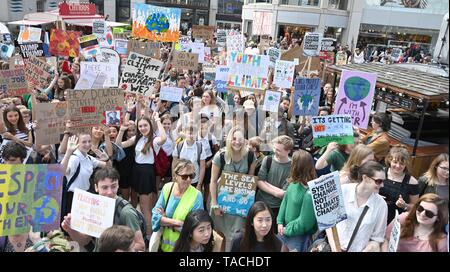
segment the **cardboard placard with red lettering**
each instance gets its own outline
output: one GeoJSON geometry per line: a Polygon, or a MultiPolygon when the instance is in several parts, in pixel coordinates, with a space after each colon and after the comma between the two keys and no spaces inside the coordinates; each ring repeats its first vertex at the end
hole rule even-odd
{"type": "Polygon", "coordinates": [[[37,146],[42,145],[57,144],[61,142],[60,134],[64,133],[65,127],[65,123],[69,118],[67,108],[67,102],[59,102],[55,103],[33,103],[33,119],[36,120],[39,125],[35,128],[36,144],[37,146]]]}
{"type": "Polygon", "coordinates": [[[36,57],[32,57],[24,60],[25,66],[25,77],[28,83],[29,89],[36,88],[40,90],[47,88],[53,78],[54,72],[54,68],[46,62],[46,61],[36,57]]]}
{"type": "Polygon", "coordinates": [[[24,69],[20,68],[18,69],[0,70],[0,93],[4,93],[8,96],[6,97],[21,96],[24,94],[29,93],[28,84],[25,77],[25,73],[24,69]]]}

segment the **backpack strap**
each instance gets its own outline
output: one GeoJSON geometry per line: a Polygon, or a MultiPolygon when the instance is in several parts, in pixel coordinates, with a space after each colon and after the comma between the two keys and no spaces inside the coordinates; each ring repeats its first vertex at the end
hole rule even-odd
{"type": "Polygon", "coordinates": [[[197,160],[199,164],[200,167],[200,162],[202,150],[202,143],[197,141],[196,140],[197,150],[197,160]]]}
{"type": "Polygon", "coordinates": [[[180,158],[182,148],[184,144],[184,141],[182,141],[178,143],[176,147],[177,149],[178,158],[180,158]]]}
{"type": "Polygon", "coordinates": [[[224,154],[225,156],[225,151],[220,151],[219,156],[220,154],[220,166],[219,179],[220,177],[225,165],[225,159],[224,154]]]}
{"type": "Polygon", "coordinates": [[[119,200],[120,199],[116,199],[115,211],[114,215],[113,224],[118,225],[120,225],[120,215],[122,211],[122,210],[126,205],[130,204],[129,202],[122,198],[119,200]]]}
{"type": "MultiPolygon", "coordinates": [[[[68,191],[70,187],[74,182],[79,175],[81,168],[81,160],[80,163],[79,163],[77,168],[74,174],[70,179],[67,184],[66,189],[68,191]]],[[[77,157],[79,156],[73,155],[71,156],[75,156],[77,157]]]]}
{"type": "Polygon", "coordinates": [[[272,156],[267,156],[266,167],[267,171],[267,175],[269,173],[271,168],[272,160],[273,159],[272,156]]]}
{"type": "Polygon", "coordinates": [[[250,171],[250,169],[254,159],[254,153],[250,151],[247,153],[248,167],[248,171],[247,173],[251,172],[250,171]]]}
{"type": "Polygon", "coordinates": [[[352,244],[360,226],[364,217],[367,212],[369,208],[370,207],[366,205],[363,210],[360,216],[353,232],[347,247],[347,252],[348,252],[352,244]]]}

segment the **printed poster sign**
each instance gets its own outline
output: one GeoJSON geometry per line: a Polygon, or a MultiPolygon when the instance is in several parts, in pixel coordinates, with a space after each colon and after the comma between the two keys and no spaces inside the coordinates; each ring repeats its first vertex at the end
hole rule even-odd
{"type": "Polygon", "coordinates": [[[214,37],[215,27],[213,26],[194,25],[193,27],[192,25],[192,36],[196,39],[202,39],[203,41],[212,40],[214,37]]]}
{"type": "Polygon", "coordinates": [[[394,62],[398,62],[402,54],[403,53],[402,48],[393,48],[392,51],[391,56],[391,60],[394,62]]]}
{"type": "Polygon", "coordinates": [[[120,57],[118,53],[114,50],[109,48],[100,48],[96,57],[97,62],[100,62],[113,64],[117,64],[117,66],[119,66],[121,61],[120,62],[120,57]]]}
{"type": "Polygon", "coordinates": [[[222,65],[216,65],[216,75],[214,83],[215,83],[217,92],[222,93],[228,92],[227,91],[227,86],[228,76],[230,69],[229,67],[222,65]]]}
{"type": "Polygon", "coordinates": [[[336,39],[332,38],[322,38],[321,43],[321,47],[320,51],[323,52],[334,52],[336,44],[336,39]]]}
{"type": "Polygon", "coordinates": [[[59,102],[55,103],[33,103],[33,118],[37,121],[39,125],[35,130],[36,141],[36,145],[42,145],[57,144],[61,142],[60,135],[64,133],[65,127],[65,122],[70,118],[67,114],[67,102],[59,102]]]}
{"type": "Polygon", "coordinates": [[[273,82],[277,87],[282,88],[291,88],[294,77],[295,67],[295,63],[290,61],[277,60],[275,65],[273,82]]]}
{"type": "Polygon", "coordinates": [[[339,178],[339,172],[335,170],[335,172],[322,176],[314,180],[308,182],[309,189],[312,195],[314,212],[317,220],[319,231],[325,230],[334,226],[347,218],[344,201],[339,178]]]}
{"type": "Polygon", "coordinates": [[[144,42],[137,40],[129,40],[128,43],[128,53],[133,52],[140,54],[156,59],[160,59],[160,43],[158,42],[144,42]]]}
{"type": "Polygon", "coordinates": [[[313,130],[313,138],[314,146],[322,147],[326,145],[331,142],[336,142],[343,145],[346,144],[354,144],[353,129],[352,123],[352,119],[350,115],[330,115],[326,116],[318,117],[313,117],[311,122],[313,130]]]}
{"type": "Polygon", "coordinates": [[[0,236],[7,236],[26,233],[30,232],[30,227],[35,232],[48,232],[54,230],[59,229],[60,219],[60,204],[63,178],[64,176],[62,164],[30,164],[22,165],[0,164],[0,236]]]}
{"type": "Polygon", "coordinates": [[[253,11],[253,23],[252,34],[255,35],[270,35],[271,33],[272,18],[273,16],[272,12],[253,11]]]}
{"type": "Polygon", "coordinates": [[[29,93],[28,89],[28,85],[27,81],[25,77],[25,72],[23,68],[18,68],[20,69],[0,70],[0,93],[6,94],[6,97],[22,96],[24,94],[29,93]]]}
{"type": "Polygon", "coordinates": [[[320,99],[321,90],[319,78],[297,78],[295,82],[294,105],[294,115],[299,116],[315,116],[318,114],[320,99]]]}
{"type": "Polygon", "coordinates": [[[278,113],[279,109],[280,102],[282,93],[277,91],[266,90],[265,92],[265,96],[264,100],[263,109],[265,111],[278,113]]]}
{"type": "Polygon", "coordinates": [[[30,89],[32,88],[36,88],[40,90],[47,88],[53,78],[54,68],[45,61],[35,57],[30,57],[32,58],[27,59],[25,63],[25,77],[28,83],[30,89]]]}
{"type": "Polygon", "coordinates": [[[117,87],[119,82],[118,71],[118,63],[91,62],[80,62],[80,75],[82,75],[86,73],[89,73],[94,75],[98,75],[102,74],[107,77],[106,78],[103,87],[117,87]]]}
{"type": "Polygon", "coordinates": [[[334,109],[334,114],[348,114],[352,116],[353,121],[353,125],[357,126],[358,128],[367,129],[374,96],[377,77],[377,75],[373,73],[367,73],[356,71],[343,70],[342,73],[339,86],[339,90],[334,109]]]}
{"type": "Polygon", "coordinates": [[[181,88],[172,87],[162,86],[160,92],[160,100],[175,102],[177,102],[177,103],[181,101],[183,93],[183,89],[181,88]]]}
{"type": "Polygon", "coordinates": [[[181,69],[192,70],[197,70],[198,64],[198,58],[199,60],[198,54],[178,51],[174,51],[172,57],[172,67],[181,69]]]}
{"type": "Polygon", "coordinates": [[[394,222],[390,237],[388,247],[388,252],[397,252],[398,244],[400,239],[401,223],[400,225],[399,215],[397,210],[395,210],[395,217],[393,221],[394,222]]]}
{"type": "Polygon", "coordinates": [[[144,38],[152,41],[171,42],[177,42],[180,34],[179,31],[181,15],[181,9],[177,8],[168,8],[138,3],[137,2],[132,10],[132,19],[133,23],[132,28],[132,37],[144,38]]]}
{"type": "Polygon", "coordinates": [[[93,21],[92,34],[94,35],[100,39],[104,38],[106,34],[106,28],[107,28],[105,20],[95,20],[93,21]]]}
{"type": "Polygon", "coordinates": [[[271,48],[268,49],[267,54],[268,55],[270,59],[270,63],[271,67],[274,67],[277,60],[279,60],[281,55],[281,51],[279,49],[271,47],[271,48]]]}
{"type": "Polygon", "coordinates": [[[218,204],[225,214],[236,215],[246,217],[250,208],[253,204],[255,200],[256,184],[256,177],[248,175],[228,172],[223,171],[221,177],[218,188],[218,204]]]}
{"type": "MultiPolygon", "coordinates": [[[[119,55],[127,55],[128,53],[127,48],[128,50],[128,45],[129,41],[124,39],[115,39],[115,49],[119,55]]],[[[136,52],[135,50],[134,52],[136,52]]]]}
{"type": "Polygon", "coordinates": [[[78,39],[81,36],[81,32],[73,31],[68,31],[56,29],[52,29],[50,39],[50,48],[49,50],[50,54],[57,56],[75,57],[79,57],[79,49],[80,47],[78,39]]]}
{"type": "Polygon", "coordinates": [[[42,43],[41,37],[42,33],[42,29],[40,28],[25,26],[21,25],[23,26],[20,26],[20,32],[18,36],[17,40],[19,44],[24,43],[28,43],[32,42],[37,43],[42,43]]]}
{"type": "Polygon", "coordinates": [[[230,87],[263,90],[267,88],[267,81],[269,65],[269,57],[265,55],[249,55],[241,53],[235,52],[228,52],[228,58],[227,63],[230,68],[227,84],[230,87]]]}
{"type": "Polygon", "coordinates": [[[322,34],[320,33],[313,33],[307,32],[304,37],[303,48],[303,52],[304,56],[311,57],[318,57],[320,53],[321,48],[321,44],[322,34]]]}
{"type": "Polygon", "coordinates": [[[97,54],[99,49],[99,43],[97,37],[97,36],[92,34],[92,35],[83,36],[79,38],[79,41],[82,55],[86,58],[84,59],[90,59],[94,58],[97,54]]]}
{"type": "Polygon", "coordinates": [[[5,43],[0,43],[0,59],[4,59],[11,58],[13,54],[15,49],[14,45],[4,44],[5,43]]]}
{"type": "Polygon", "coordinates": [[[212,81],[215,79],[216,75],[216,65],[212,63],[203,64],[203,65],[202,69],[204,73],[204,80],[207,81],[207,80],[212,81]]]}
{"type": "Polygon", "coordinates": [[[90,193],[79,189],[75,189],[73,199],[71,214],[71,228],[79,232],[94,237],[99,238],[103,231],[113,225],[115,206],[116,199],[90,193]]]}
{"type": "Polygon", "coordinates": [[[45,57],[43,43],[27,43],[25,44],[19,44],[20,52],[20,53],[23,58],[38,57],[45,57]]]}
{"type": "Polygon", "coordinates": [[[130,52],[126,64],[124,68],[120,83],[120,87],[128,92],[139,94],[147,96],[152,94],[154,90],[154,85],[160,74],[161,69],[163,65],[163,62],[134,52],[130,52]]]}

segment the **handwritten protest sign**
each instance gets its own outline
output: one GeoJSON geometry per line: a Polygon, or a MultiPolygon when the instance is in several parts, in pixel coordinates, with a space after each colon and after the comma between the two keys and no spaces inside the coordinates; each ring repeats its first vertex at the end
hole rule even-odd
{"type": "Polygon", "coordinates": [[[313,57],[318,57],[321,49],[321,45],[322,33],[313,33],[307,32],[304,37],[303,46],[303,52],[304,56],[313,57]]]}
{"type": "Polygon", "coordinates": [[[332,38],[322,38],[321,43],[321,47],[320,51],[329,52],[333,52],[335,49],[336,43],[336,39],[332,38]]]}
{"type": "Polygon", "coordinates": [[[267,81],[269,65],[269,57],[265,55],[249,55],[241,53],[235,52],[228,52],[228,58],[227,63],[230,68],[227,85],[231,87],[240,88],[253,89],[264,90],[267,86],[267,81]]]}
{"type": "Polygon", "coordinates": [[[393,228],[392,228],[388,246],[388,252],[397,252],[398,245],[400,238],[401,224],[399,218],[398,210],[395,210],[395,217],[393,221],[393,228]]]}
{"type": "Polygon", "coordinates": [[[209,80],[211,81],[215,79],[216,75],[216,65],[212,63],[204,63],[202,69],[204,73],[204,81],[209,80]]]}
{"type": "Polygon", "coordinates": [[[75,127],[92,127],[100,125],[101,123],[105,123],[105,115],[106,111],[118,110],[123,112],[124,98],[122,89],[116,89],[112,88],[109,89],[68,90],[66,98],[68,102],[68,115],[74,126],[75,127]]]}
{"type": "Polygon", "coordinates": [[[31,57],[25,61],[25,77],[28,83],[30,89],[32,88],[36,88],[40,90],[44,89],[48,87],[49,83],[48,79],[53,80],[54,68],[45,61],[35,57],[31,57]]]}
{"type": "Polygon", "coordinates": [[[347,217],[345,206],[339,179],[339,172],[336,171],[313,180],[308,182],[309,189],[312,195],[314,212],[316,217],[319,230],[320,231],[333,227],[338,223],[348,218],[347,217]]]}
{"type": "Polygon", "coordinates": [[[193,42],[195,43],[191,43],[191,52],[197,54],[198,54],[198,63],[204,63],[205,61],[205,48],[204,43],[193,42]]]}
{"type": "Polygon", "coordinates": [[[100,48],[97,53],[96,58],[97,62],[101,62],[115,64],[119,65],[120,63],[120,57],[117,51],[114,50],[109,48],[100,48]]]}
{"type": "Polygon", "coordinates": [[[33,232],[48,232],[54,230],[59,229],[60,217],[60,203],[64,173],[62,165],[58,164],[50,164],[46,165],[34,164],[20,165],[0,164],[0,236],[28,233],[32,227],[33,232]]]}
{"type": "Polygon", "coordinates": [[[199,60],[198,54],[184,52],[178,51],[174,51],[173,54],[172,63],[171,61],[172,67],[181,69],[192,70],[197,70],[198,62],[198,58],[199,60]]]}
{"type": "MultiPolygon", "coordinates": [[[[129,41],[124,39],[115,39],[115,49],[119,55],[127,55],[128,53],[128,45],[129,41]]],[[[134,52],[136,52],[135,50],[134,52]]]]}
{"type": "Polygon", "coordinates": [[[268,49],[267,54],[269,56],[270,62],[270,66],[273,67],[275,66],[276,61],[280,59],[281,53],[281,51],[279,49],[271,47],[271,48],[268,49]]]}
{"type": "Polygon", "coordinates": [[[106,21],[104,20],[95,20],[93,21],[92,34],[96,36],[97,38],[102,39],[105,37],[106,33],[107,26],[106,25],[106,21]]]}
{"type": "Polygon", "coordinates": [[[115,206],[116,199],[90,193],[79,189],[75,189],[73,199],[71,214],[71,228],[79,232],[90,236],[99,238],[103,231],[113,225],[115,206]]]}
{"type": "Polygon", "coordinates": [[[336,65],[339,66],[346,65],[347,63],[348,56],[347,55],[345,51],[338,51],[336,54],[336,65]]]}
{"type": "Polygon", "coordinates": [[[24,58],[28,58],[33,56],[36,57],[41,57],[45,56],[44,52],[43,43],[28,43],[24,44],[19,44],[20,52],[21,56],[24,58]]]}
{"type": "Polygon", "coordinates": [[[144,4],[136,3],[131,13],[133,22],[132,29],[132,37],[146,38],[152,41],[171,42],[177,42],[179,38],[179,31],[181,16],[181,9],[177,8],[168,8],[144,4]]]}
{"type": "Polygon", "coordinates": [[[352,119],[350,115],[327,115],[329,116],[317,117],[313,117],[311,122],[313,130],[314,145],[321,147],[326,145],[331,142],[336,142],[339,144],[354,144],[353,129],[352,123],[352,119]]]}
{"type": "Polygon", "coordinates": [[[117,87],[118,85],[119,80],[118,75],[118,63],[113,63],[93,62],[80,62],[80,73],[81,75],[87,73],[93,74],[94,75],[103,74],[107,76],[107,78],[105,82],[104,83],[103,87],[117,87]]]}
{"type": "Polygon", "coordinates": [[[294,62],[289,61],[277,60],[275,66],[274,73],[273,82],[277,87],[282,88],[289,88],[293,85],[292,84],[294,78],[295,66],[294,62]]]}
{"type": "Polygon", "coordinates": [[[226,89],[228,78],[228,76],[230,69],[229,67],[222,65],[217,65],[216,68],[216,75],[215,80],[214,82],[216,86],[216,90],[220,93],[228,92],[227,91],[227,87],[226,89]]]}
{"type": "Polygon", "coordinates": [[[0,93],[6,93],[7,97],[20,96],[29,92],[28,89],[28,84],[25,77],[25,73],[24,69],[20,68],[18,69],[0,70],[0,93]]]}
{"type": "Polygon", "coordinates": [[[36,145],[40,145],[57,144],[61,142],[60,135],[64,132],[65,128],[65,122],[70,118],[67,114],[67,102],[59,102],[55,103],[33,103],[33,118],[37,121],[39,125],[35,130],[36,141],[36,145]]]}
{"type": "Polygon", "coordinates": [[[88,71],[86,72],[82,73],[81,73],[79,78],[76,84],[74,89],[77,90],[86,89],[90,89],[103,88],[104,84],[105,80],[106,82],[107,75],[102,72],[96,74],[92,72],[88,71]]]}
{"type": "Polygon", "coordinates": [[[253,14],[253,23],[252,34],[255,35],[270,35],[271,33],[271,29],[273,13],[272,12],[258,11],[254,11],[253,14]]]}
{"type": "Polygon", "coordinates": [[[236,32],[229,32],[227,35],[226,42],[227,48],[227,52],[244,52],[245,41],[245,37],[241,34],[236,32]]]}
{"type": "Polygon", "coordinates": [[[129,40],[128,43],[128,53],[133,52],[157,59],[160,59],[160,43],[158,42],[144,42],[137,40],[129,40]]]}
{"type": "Polygon", "coordinates": [[[187,36],[181,36],[179,40],[180,50],[178,51],[188,52],[190,50],[191,46],[191,38],[187,36]]]}
{"type": "Polygon", "coordinates": [[[228,172],[223,171],[221,177],[218,188],[218,204],[223,211],[227,214],[236,215],[246,217],[250,208],[254,202],[255,198],[256,186],[256,177],[248,175],[228,172]]]}
{"type": "Polygon", "coordinates": [[[342,73],[339,86],[339,90],[334,109],[334,114],[348,114],[352,116],[353,121],[353,125],[363,129],[367,128],[376,86],[377,75],[373,73],[367,73],[355,71],[344,70],[342,73]]]}
{"type": "Polygon", "coordinates": [[[216,34],[217,36],[217,44],[221,46],[221,47],[225,47],[226,43],[226,39],[227,35],[225,30],[223,29],[219,29],[216,34]]]}
{"type": "Polygon", "coordinates": [[[297,78],[295,82],[294,105],[294,115],[299,116],[316,116],[318,113],[320,98],[321,89],[320,84],[320,78],[297,78]]]}
{"type": "Polygon", "coordinates": [[[144,95],[151,95],[153,92],[155,83],[159,76],[163,62],[134,52],[130,52],[125,66],[123,72],[120,83],[120,87],[125,90],[129,92],[144,95]]]}
{"type": "Polygon", "coordinates": [[[197,25],[193,25],[192,28],[192,35],[194,38],[201,39],[204,41],[211,40],[214,38],[215,27],[213,26],[207,26],[197,25]]]}
{"type": "Polygon", "coordinates": [[[82,32],[72,31],[68,31],[57,29],[52,29],[50,39],[50,45],[49,52],[56,56],[79,57],[79,47],[80,47],[78,39],[82,32]]]}
{"type": "Polygon", "coordinates": [[[36,43],[36,42],[40,43],[42,42],[41,37],[42,33],[42,29],[40,28],[25,26],[21,25],[23,26],[20,26],[20,32],[17,39],[18,43],[36,43]]]}
{"type": "Polygon", "coordinates": [[[278,114],[279,109],[279,105],[281,97],[282,92],[266,90],[265,92],[265,96],[264,100],[263,109],[265,111],[273,112],[277,112],[278,114]]]}
{"type": "Polygon", "coordinates": [[[175,102],[180,102],[183,94],[183,89],[181,88],[172,87],[162,86],[160,92],[160,100],[170,101],[175,102]]]}

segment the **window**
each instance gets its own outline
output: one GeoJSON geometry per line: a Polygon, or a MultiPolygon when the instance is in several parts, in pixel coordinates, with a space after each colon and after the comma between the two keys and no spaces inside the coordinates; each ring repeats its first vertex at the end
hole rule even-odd
{"type": "Polygon", "coordinates": [[[44,12],[44,0],[38,0],[36,3],[36,8],[37,12],[44,12]]]}
{"type": "Polygon", "coordinates": [[[91,0],[90,2],[95,4],[96,6],[97,15],[98,14],[104,15],[104,0],[91,0]]]}
{"type": "Polygon", "coordinates": [[[227,14],[231,15],[231,14],[240,16],[242,13],[242,11],[243,1],[237,0],[232,1],[228,0],[219,0],[218,5],[218,13],[221,14],[227,14]]]}
{"type": "Polygon", "coordinates": [[[116,0],[116,21],[121,22],[125,22],[130,20],[130,0],[116,0]]]}
{"type": "Polygon", "coordinates": [[[308,6],[319,7],[320,3],[320,0],[282,0],[281,3],[281,4],[286,5],[305,6],[308,6]]]}
{"type": "Polygon", "coordinates": [[[346,0],[329,0],[328,7],[329,9],[333,9],[346,10],[347,8],[348,1],[346,0]]]}

